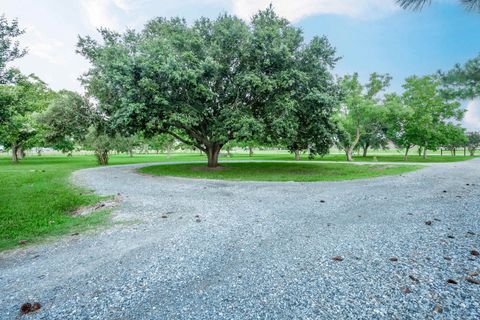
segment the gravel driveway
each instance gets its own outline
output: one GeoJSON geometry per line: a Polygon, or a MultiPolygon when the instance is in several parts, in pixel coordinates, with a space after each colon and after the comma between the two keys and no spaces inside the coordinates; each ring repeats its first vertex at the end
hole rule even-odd
{"type": "Polygon", "coordinates": [[[291,183],[234,182],[145,176],[134,172],[140,165],[133,165],[86,169],[74,173],[75,181],[102,194],[119,196],[120,205],[112,215],[114,220],[123,222],[103,230],[65,237],[57,241],[0,254],[0,319],[16,319],[21,303],[38,301],[43,305],[41,310],[24,318],[31,319],[438,319],[480,319],[480,285],[473,282],[480,280],[480,257],[473,255],[480,247],[480,158],[471,161],[437,165],[404,175],[342,182],[291,183]]]}

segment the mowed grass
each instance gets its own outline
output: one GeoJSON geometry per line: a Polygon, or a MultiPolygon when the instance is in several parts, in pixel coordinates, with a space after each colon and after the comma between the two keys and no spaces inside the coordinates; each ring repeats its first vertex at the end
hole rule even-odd
{"type": "Polygon", "coordinates": [[[419,169],[422,166],[410,165],[359,165],[328,163],[313,163],[257,162],[229,163],[223,162],[221,166],[213,169],[206,168],[204,165],[194,164],[161,165],[145,167],[138,170],[142,173],[163,176],[170,176],[201,179],[211,179],[245,181],[287,181],[306,182],[347,180],[376,177],[386,175],[392,175],[404,173],[419,169]]]}
{"type": "MultiPolygon", "coordinates": [[[[27,240],[27,243],[32,243],[49,236],[59,235],[82,231],[86,229],[107,222],[108,213],[104,211],[82,217],[69,215],[78,207],[92,205],[98,202],[101,198],[71,184],[69,178],[72,172],[79,169],[96,166],[96,162],[93,156],[76,156],[72,157],[54,156],[31,156],[15,165],[11,164],[9,159],[5,157],[0,157],[0,250],[19,246],[19,240],[27,240]]],[[[111,164],[123,164],[143,162],[162,161],[160,157],[152,156],[133,157],[123,156],[112,156],[111,164]]],[[[196,156],[195,160],[201,159],[200,155],[196,156]]],[[[184,160],[191,157],[180,157],[184,160]]]]}
{"type": "MultiPolygon", "coordinates": [[[[99,201],[99,197],[72,185],[68,180],[73,171],[84,168],[97,166],[95,159],[92,155],[67,157],[63,156],[29,156],[16,165],[11,164],[9,156],[0,156],[0,250],[19,246],[18,241],[23,240],[33,243],[43,239],[48,236],[65,234],[82,231],[88,228],[104,223],[108,220],[108,215],[105,211],[85,217],[75,217],[68,214],[81,206],[91,205],[99,201]]],[[[136,155],[132,157],[125,155],[111,155],[110,165],[173,161],[206,161],[206,157],[197,153],[172,154],[170,158],[164,154],[136,155]]],[[[349,172],[349,170],[359,170],[358,166],[348,170],[346,165],[341,171],[332,166],[323,167],[323,172],[318,171],[316,178],[309,178],[319,181],[318,175],[323,175],[325,180],[348,179],[354,176],[358,178],[405,172],[399,169],[390,168],[376,172],[372,168],[369,172],[349,172]],[[334,178],[338,174],[342,174],[342,177],[334,178]]],[[[220,160],[292,160],[293,156],[287,152],[256,152],[254,156],[250,157],[245,153],[233,153],[232,158],[228,158],[223,154],[220,160]]],[[[402,161],[402,155],[394,155],[380,154],[376,156],[356,157],[355,161],[402,161]]],[[[454,157],[431,155],[426,162],[445,162],[465,160],[472,158],[460,156],[454,157]]],[[[344,161],[346,157],[342,154],[334,154],[314,159],[316,160],[344,161]]],[[[263,172],[264,177],[260,178],[263,171],[259,169],[255,174],[259,180],[266,180],[265,176],[273,173],[263,172]]],[[[415,162],[425,162],[419,156],[411,156],[408,161],[415,162]]],[[[284,180],[276,181],[291,181],[291,176],[284,176],[284,180]]],[[[224,172],[220,175],[237,174],[233,172],[224,172]]],[[[303,173],[304,179],[295,181],[307,181],[308,177],[303,173]]],[[[198,172],[195,174],[211,174],[208,172],[198,172]]],[[[307,161],[301,163],[308,163],[306,154],[303,159],[307,161]]],[[[244,177],[247,178],[248,172],[244,172],[244,177]]],[[[296,169],[302,172],[301,166],[296,169]]],[[[282,175],[277,172],[277,178],[282,175]]]]}

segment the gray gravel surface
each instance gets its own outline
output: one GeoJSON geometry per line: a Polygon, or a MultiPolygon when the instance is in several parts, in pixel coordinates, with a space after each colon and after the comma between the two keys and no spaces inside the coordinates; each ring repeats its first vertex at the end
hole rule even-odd
{"type": "Polygon", "coordinates": [[[78,170],[73,177],[76,182],[101,194],[118,196],[120,204],[112,215],[113,221],[128,221],[104,229],[0,254],[0,319],[18,319],[20,304],[39,301],[43,308],[25,319],[480,319],[480,285],[466,281],[467,273],[480,272],[480,257],[472,255],[471,250],[480,250],[480,158],[471,161],[431,166],[408,174],[356,181],[304,183],[235,182],[158,177],[136,174],[135,169],[143,165],[132,165],[78,170]],[[342,261],[332,260],[333,256],[342,256],[342,261]],[[455,280],[458,284],[448,284],[449,279],[455,280]]]}

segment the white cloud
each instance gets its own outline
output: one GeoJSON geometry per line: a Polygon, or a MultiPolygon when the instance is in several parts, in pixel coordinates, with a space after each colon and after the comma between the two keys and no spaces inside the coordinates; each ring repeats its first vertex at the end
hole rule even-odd
{"type": "Polygon", "coordinates": [[[294,22],[298,21],[305,17],[323,14],[327,14],[342,15],[359,18],[366,18],[383,16],[398,9],[394,0],[230,0],[233,7],[233,12],[242,18],[247,20],[259,10],[264,9],[271,3],[278,14],[294,22]]]}
{"type": "Polygon", "coordinates": [[[125,0],[113,0],[114,5],[120,9],[125,12],[127,12],[131,11],[132,7],[131,8],[131,3],[127,3],[127,1],[125,0]]]}
{"type": "Polygon", "coordinates": [[[111,11],[112,7],[112,2],[109,0],[81,0],[80,3],[84,11],[87,20],[91,27],[95,28],[104,27],[112,29],[119,29],[120,24],[115,14],[111,11]]]}
{"type": "Polygon", "coordinates": [[[46,60],[51,63],[59,65],[67,63],[66,62],[63,50],[65,46],[63,42],[55,38],[47,36],[32,25],[27,25],[25,34],[22,38],[22,43],[27,49],[29,55],[33,55],[46,60]]]}
{"type": "Polygon", "coordinates": [[[464,121],[465,127],[466,125],[467,130],[475,131],[479,131],[480,129],[480,100],[472,100],[474,101],[469,102],[466,107],[467,110],[465,114],[464,121]]]}

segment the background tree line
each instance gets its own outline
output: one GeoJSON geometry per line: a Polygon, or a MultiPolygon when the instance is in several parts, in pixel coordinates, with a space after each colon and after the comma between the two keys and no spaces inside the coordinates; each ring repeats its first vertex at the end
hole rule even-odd
{"type": "Polygon", "coordinates": [[[449,71],[427,76],[412,76],[405,80],[403,94],[388,93],[391,75],[372,73],[366,83],[361,83],[357,74],[334,77],[333,71],[339,58],[326,37],[315,37],[309,42],[305,41],[301,30],[277,15],[271,7],[257,13],[249,23],[225,13],[214,20],[202,18],[191,24],[180,18],[166,19],[158,18],[148,22],[143,30],[120,33],[105,29],[100,30],[101,42],[88,36],[79,38],[77,52],[90,60],[91,68],[81,79],[86,91],[84,95],[64,90],[55,92],[34,75],[22,75],[18,70],[8,67],[8,63],[25,55],[16,38],[23,33],[16,22],[0,16],[0,104],[0,144],[11,150],[13,162],[17,162],[24,154],[24,150],[32,147],[47,146],[69,154],[77,148],[93,150],[100,164],[108,164],[108,154],[113,151],[132,153],[134,149],[172,152],[176,148],[193,148],[205,153],[210,167],[216,167],[221,149],[230,153],[231,147],[242,147],[252,154],[255,147],[273,147],[289,149],[298,160],[305,151],[311,157],[327,154],[333,145],[344,150],[347,160],[351,161],[355,151],[367,156],[369,149],[385,149],[391,143],[405,151],[405,160],[415,145],[426,158],[429,150],[467,148],[473,156],[480,144],[480,133],[466,133],[460,125],[464,112],[459,101],[480,95],[480,56],[449,71]]]}

